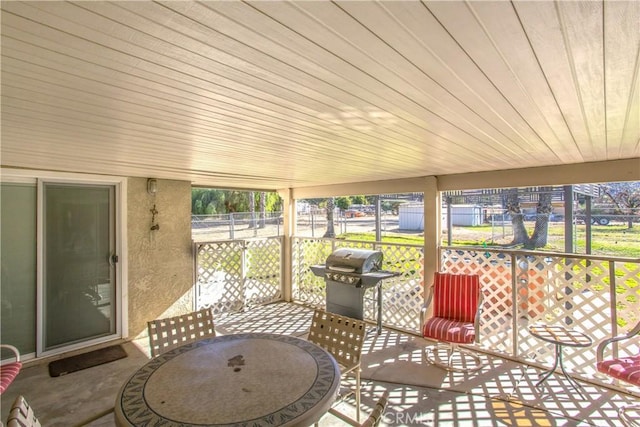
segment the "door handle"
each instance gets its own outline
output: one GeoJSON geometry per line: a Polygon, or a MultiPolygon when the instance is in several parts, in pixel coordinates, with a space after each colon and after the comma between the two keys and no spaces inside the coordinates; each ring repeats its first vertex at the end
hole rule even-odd
{"type": "Polygon", "coordinates": [[[108,259],[110,265],[113,266],[119,261],[118,255],[114,253],[109,256],[108,259]]]}

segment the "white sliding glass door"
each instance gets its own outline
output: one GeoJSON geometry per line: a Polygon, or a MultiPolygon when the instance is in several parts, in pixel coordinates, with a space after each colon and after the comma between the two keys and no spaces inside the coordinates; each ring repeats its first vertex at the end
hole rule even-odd
{"type": "Polygon", "coordinates": [[[43,352],[82,342],[116,334],[116,291],[114,254],[115,250],[115,228],[114,185],[87,185],[43,182],[43,187],[42,280],[43,352]]]}
{"type": "MultiPolygon", "coordinates": [[[[126,262],[118,262],[119,258],[126,261],[126,178],[7,169],[2,169],[0,188],[0,258],[1,270],[0,293],[0,334],[3,343],[16,346],[25,359],[55,354],[84,347],[122,337],[126,332],[124,285],[126,281],[126,262]]],[[[0,359],[9,358],[13,353],[1,351],[0,359]]]]}

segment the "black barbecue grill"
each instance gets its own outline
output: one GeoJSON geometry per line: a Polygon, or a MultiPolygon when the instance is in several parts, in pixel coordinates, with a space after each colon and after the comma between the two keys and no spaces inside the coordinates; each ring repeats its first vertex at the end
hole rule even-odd
{"type": "Polygon", "coordinates": [[[382,280],[398,275],[397,273],[381,270],[383,258],[382,251],[347,248],[342,248],[334,251],[326,260],[324,265],[311,266],[311,269],[316,276],[323,277],[326,283],[326,311],[362,320],[364,316],[364,297],[366,290],[372,287],[377,287],[377,333],[381,333],[382,311],[382,297],[381,284],[382,280]]]}

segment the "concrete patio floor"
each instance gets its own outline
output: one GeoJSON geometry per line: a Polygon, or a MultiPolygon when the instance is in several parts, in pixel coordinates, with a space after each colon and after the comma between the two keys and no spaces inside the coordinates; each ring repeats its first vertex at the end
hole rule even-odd
{"type": "MultiPolygon", "coordinates": [[[[380,336],[370,332],[365,342],[362,365],[362,413],[364,418],[385,389],[390,392],[390,399],[381,425],[439,426],[621,426],[616,414],[619,407],[638,400],[637,396],[580,381],[583,397],[561,376],[554,374],[539,388],[534,387],[541,369],[498,357],[482,354],[484,367],[475,373],[465,374],[447,372],[424,362],[423,349],[433,344],[424,339],[384,328],[380,336]]],[[[129,356],[120,360],[55,378],[49,377],[47,363],[28,362],[10,388],[0,396],[2,419],[6,419],[10,406],[17,395],[22,394],[33,407],[43,426],[72,426],[85,424],[94,427],[115,425],[112,412],[87,424],[83,421],[112,409],[119,388],[132,373],[149,359],[146,335],[122,344],[129,356]]],[[[313,310],[297,304],[277,303],[251,309],[245,312],[226,315],[216,318],[216,330],[221,334],[248,332],[264,332],[306,337],[313,310]]],[[[354,399],[339,403],[335,408],[351,416],[355,414],[354,399]]],[[[340,426],[345,424],[328,413],[320,421],[320,427],[340,426]]]]}

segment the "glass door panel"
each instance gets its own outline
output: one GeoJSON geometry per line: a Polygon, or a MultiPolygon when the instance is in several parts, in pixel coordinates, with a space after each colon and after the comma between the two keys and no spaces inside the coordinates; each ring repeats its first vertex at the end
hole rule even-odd
{"type": "MultiPolygon", "coordinates": [[[[0,187],[0,262],[1,266],[0,297],[0,334],[3,343],[16,346],[23,355],[36,353],[36,286],[37,282],[36,235],[36,210],[37,190],[34,182],[30,184],[10,183],[2,183],[0,187]]],[[[2,359],[12,356],[11,352],[3,353],[2,359]]]]}
{"type": "Polygon", "coordinates": [[[115,247],[114,186],[43,183],[44,210],[43,235],[44,254],[43,259],[43,346],[45,351],[80,342],[111,335],[116,333],[116,308],[114,267],[109,263],[115,247]]]}

